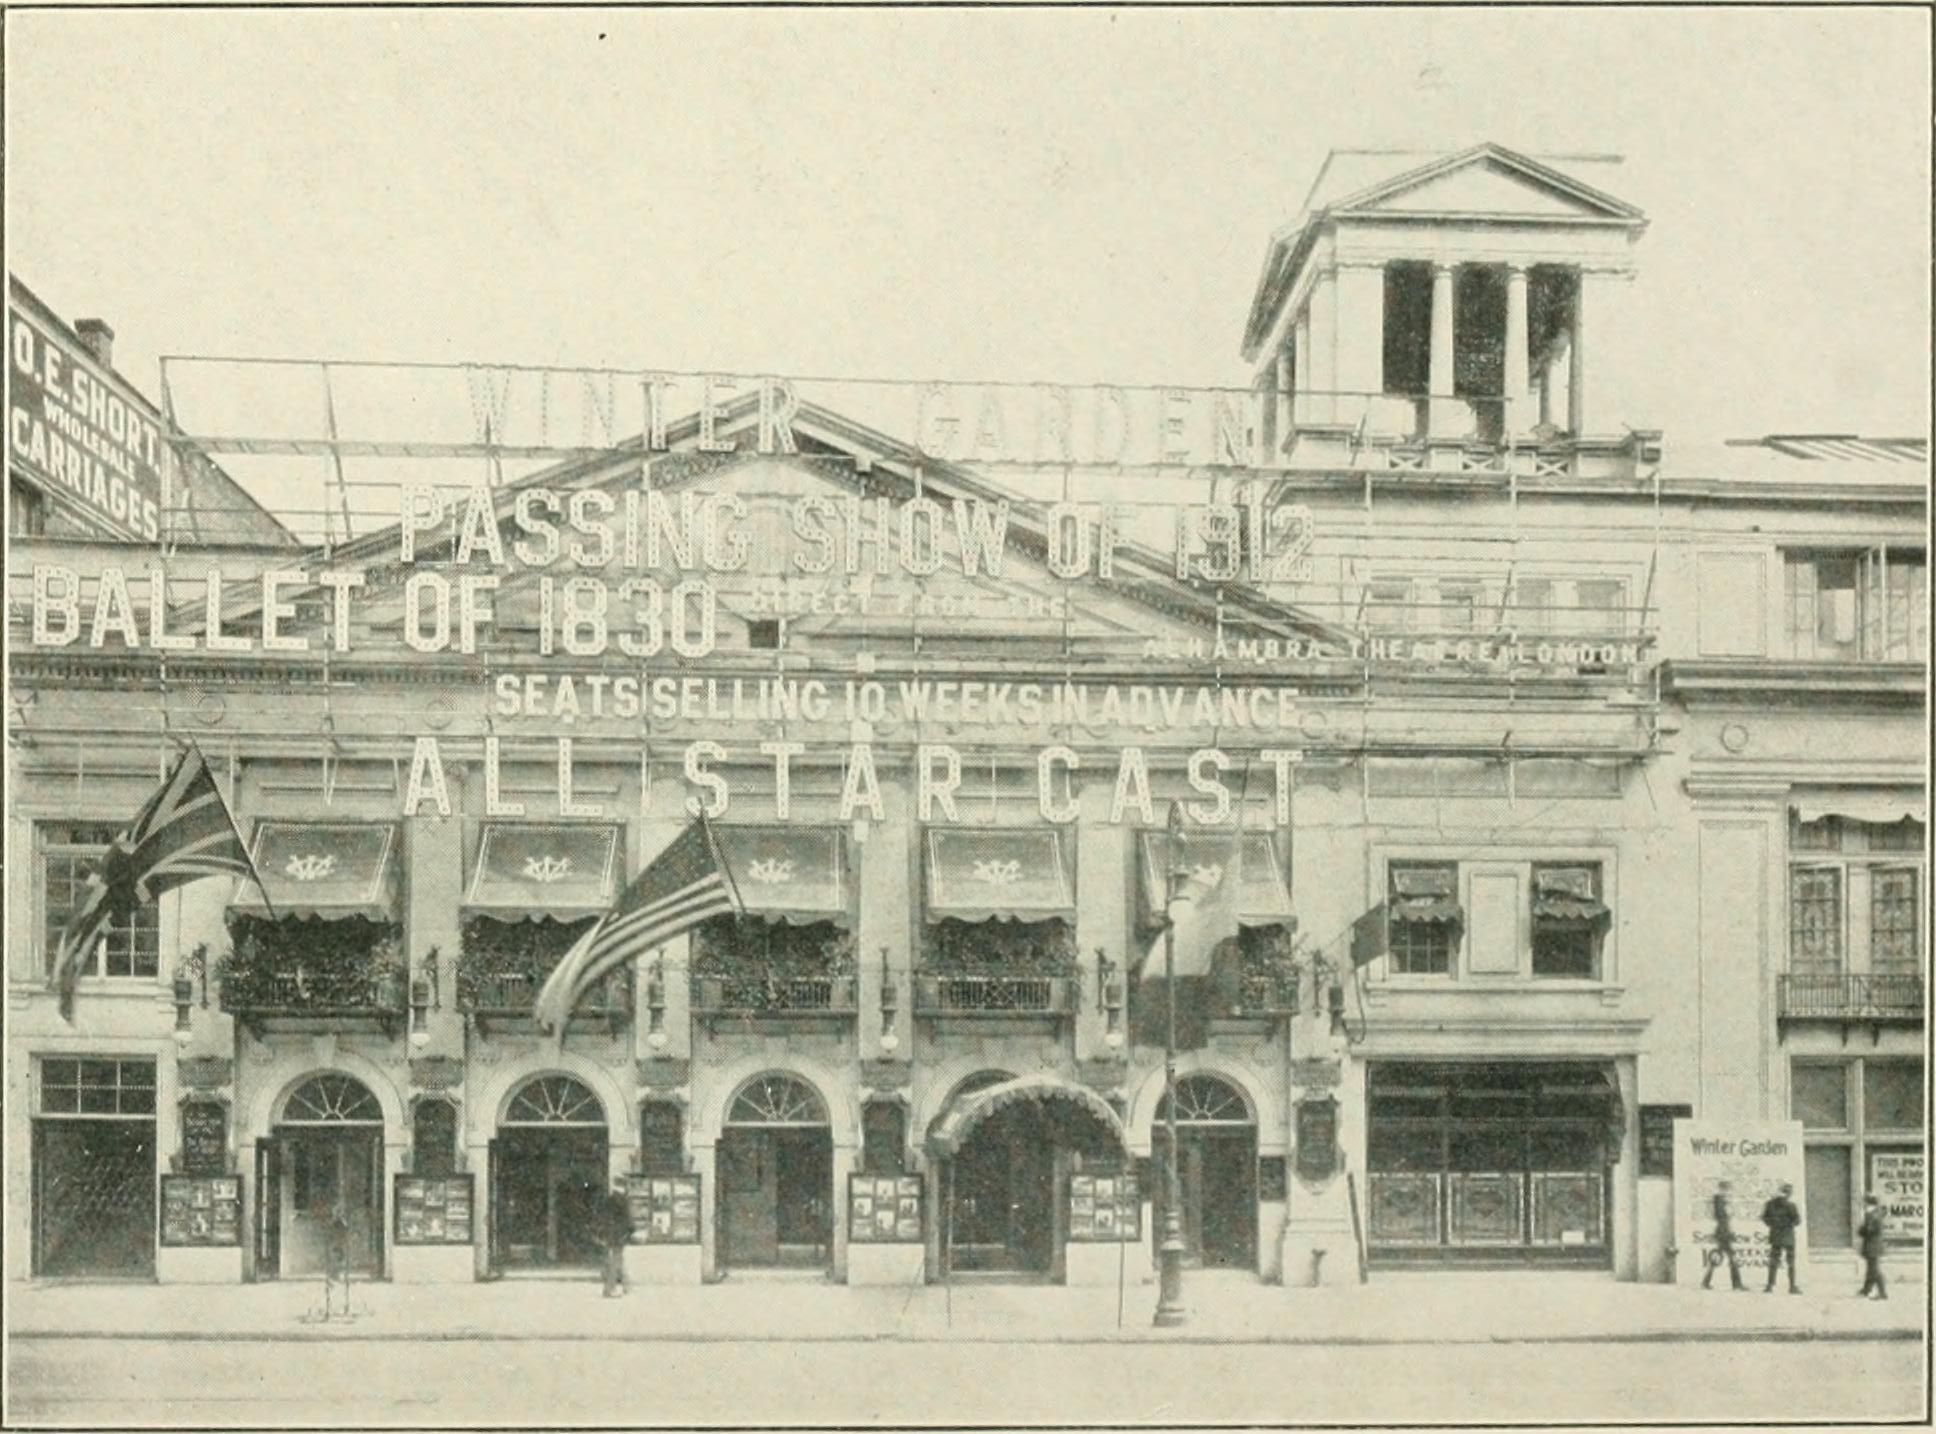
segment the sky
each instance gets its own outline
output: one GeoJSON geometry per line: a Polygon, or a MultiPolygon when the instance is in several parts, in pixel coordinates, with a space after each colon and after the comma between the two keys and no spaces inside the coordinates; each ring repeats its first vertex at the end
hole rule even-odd
{"type": "Polygon", "coordinates": [[[1930,243],[1929,18],[1918,9],[1550,9],[458,11],[12,12],[6,30],[7,265],[67,319],[99,314],[117,330],[117,364],[152,395],[159,352],[1088,383],[1246,384],[1238,344],[1268,238],[1294,215],[1327,150],[1369,145],[1453,150],[1487,138],[1530,153],[1619,152],[1627,160],[1607,187],[1648,213],[1633,319],[1655,359],[1635,374],[1624,423],[1693,439],[1787,431],[1918,434],[1927,428],[1930,243]]]}

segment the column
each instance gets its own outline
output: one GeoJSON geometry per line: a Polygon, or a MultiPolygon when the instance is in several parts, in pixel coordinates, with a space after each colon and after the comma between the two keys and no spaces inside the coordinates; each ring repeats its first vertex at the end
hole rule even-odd
{"type": "Polygon", "coordinates": [[[1586,275],[1583,270],[1576,273],[1573,315],[1570,331],[1568,382],[1568,429],[1576,437],[1584,433],[1586,418],[1584,383],[1584,320],[1586,275]]]}
{"type": "Polygon", "coordinates": [[[1333,391],[1338,387],[1336,365],[1337,333],[1337,272],[1332,269],[1316,273],[1308,301],[1308,346],[1300,342],[1299,356],[1309,358],[1304,366],[1308,375],[1308,386],[1314,395],[1310,409],[1310,418],[1317,423],[1336,422],[1337,406],[1333,391]]]}
{"type": "Polygon", "coordinates": [[[1308,305],[1298,313],[1293,327],[1292,376],[1293,432],[1298,424],[1315,422],[1313,402],[1308,393],[1312,385],[1311,344],[1311,321],[1308,305]]]}
{"type": "Polygon", "coordinates": [[[1530,379],[1529,370],[1530,342],[1528,312],[1528,272],[1524,265],[1514,264],[1507,267],[1507,281],[1504,350],[1505,431],[1510,435],[1524,434],[1530,427],[1528,420],[1530,379]]]}
{"type": "Polygon", "coordinates": [[[1454,270],[1450,264],[1434,264],[1433,271],[1429,364],[1430,414],[1428,432],[1433,437],[1458,436],[1466,426],[1459,411],[1464,407],[1455,398],[1454,270]]]}
{"type": "Polygon", "coordinates": [[[1281,453],[1293,434],[1295,425],[1294,391],[1296,374],[1293,358],[1293,339],[1288,335],[1275,356],[1275,386],[1278,397],[1277,408],[1276,439],[1270,457],[1274,461],[1281,453]]]}

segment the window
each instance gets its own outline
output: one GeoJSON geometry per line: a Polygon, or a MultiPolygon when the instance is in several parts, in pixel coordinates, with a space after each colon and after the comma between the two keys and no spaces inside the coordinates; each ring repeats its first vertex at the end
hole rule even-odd
{"type": "Polygon", "coordinates": [[[1845,1250],[1853,1241],[1853,1226],[1865,1195],[1873,1191],[1884,1204],[1893,1243],[1921,1244],[1925,1237],[1922,1188],[1924,1180],[1924,1067],[1920,1058],[1860,1057],[1841,1061],[1797,1061],[1790,1069],[1790,1113],[1804,1125],[1805,1144],[1805,1230],[1813,1246],[1845,1250]]]}
{"type": "Polygon", "coordinates": [[[1617,579],[1584,579],[1575,583],[1575,619],[1580,635],[1602,638],[1624,635],[1626,630],[1625,583],[1617,579]]]}
{"type": "Polygon", "coordinates": [[[748,621],[748,648],[758,650],[779,650],[783,645],[783,621],[777,618],[763,619],[756,618],[748,621]]]}
{"type": "Polygon", "coordinates": [[[39,1113],[45,1115],[153,1115],[155,1111],[155,1066],[152,1060],[105,1058],[44,1058],[39,1065],[39,1113]]]}
{"type": "Polygon", "coordinates": [[[1878,547],[1866,549],[1790,551],[1786,556],[1788,641],[1791,657],[1838,661],[1920,661],[1926,658],[1928,590],[1925,554],[1919,550],[1878,547]]]}
{"type": "Polygon", "coordinates": [[[1367,630],[1375,632],[1403,631],[1409,628],[1411,620],[1412,588],[1409,581],[1400,579],[1380,579],[1368,584],[1364,592],[1364,625],[1367,630]]]}
{"type": "Polygon", "coordinates": [[[1537,977],[1593,979],[1599,976],[1599,952],[1608,911],[1601,901],[1599,864],[1535,864],[1533,868],[1532,951],[1532,974],[1537,977]]]}
{"type": "Polygon", "coordinates": [[[1789,971],[1797,975],[1830,976],[1855,975],[1916,976],[1923,967],[1923,824],[1912,819],[1871,823],[1833,815],[1791,823],[1789,971]]]}
{"type": "Polygon", "coordinates": [[[1437,616],[1438,623],[1446,632],[1463,633],[1476,631],[1478,624],[1479,584],[1468,581],[1441,581],[1438,588],[1439,610],[1437,616]]]}
{"type": "Polygon", "coordinates": [[[8,533],[13,537],[34,537],[44,535],[46,523],[46,502],[42,495],[32,487],[17,480],[9,479],[8,533]]]}
{"type": "Polygon", "coordinates": [[[1393,973],[1407,975],[1451,975],[1464,915],[1457,902],[1457,865],[1452,863],[1393,863],[1389,870],[1389,954],[1393,973]]]}
{"type": "Polygon", "coordinates": [[[1555,626],[1556,586],[1552,579],[1541,577],[1519,577],[1513,585],[1513,604],[1517,626],[1528,633],[1551,632],[1555,626]]]}
{"type": "MultiPolygon", "coordinates": [[[[42,971],[50,971],[67,923],[86,900],[90,875],[117,832],[110,827],[64,823],[45,825],[39,829],[42,903],[42,971]]],[[[158,909],[154,904],[137,907],[128,922],[111,925],[82,969],[83,976],[154,978],[158,971],[159,957],[158,909]]]]}

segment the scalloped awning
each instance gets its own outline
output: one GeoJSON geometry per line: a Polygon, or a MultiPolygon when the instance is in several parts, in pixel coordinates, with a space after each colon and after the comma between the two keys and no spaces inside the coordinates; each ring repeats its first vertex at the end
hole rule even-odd
{"type": "Polygon", "coordinates": [[[1105,1126],[1123,1149],[1128,1149],[1127,1133],[1117,1112],[1095,1091],[1050,1074],[1033,1074],[1003,1081],[958,1097],[931,1129],[926,1140],[931,1154],[945,1158],[953,1157],[978,1125],[999,1110],[1020,1102],[1062,1102],[1080,1108],[1105,1126]]]}
{"type": "Polygon", "coordinates": [[[747,913],[799,925],[827,921],[846,926],[851,919],[845,827],[831,826],[717,825],[711,828],[747,913]]]}
{"type": "Polygon", "coordinates": [[[467,912],[509,920],[550,918],[568,921],[605,913],[614,903],[619,832],[615,826],[560,823],[491,822],[484,825],[474,870],[463,901],[467,912]]]}
{"type": "Polygon", "coordinates": [[[1075,902],[1072,875],[1062,833],[1055,829],[1043,828],[960,828],[930,829],[927,834],[927,892],[924,915],[931,921],[947,918],[975,921],[995,919],[1032,921],[1073,917],[1075,902]]]}
{"type": "MultiPolygon", "coordinates": [[[[1252,831],[1243,835],[1237,922],[1244,926],[1272,926],[1292,923],[1294,916],[1279,844],[1272,832],[1252,831]]],[[[1163,831],[1139,832],[1139,866],[1143,924],[1148,927],[1159,926],[1164,905],[1165,874],[1169,858],[1170,835],[1163,831]]],[[[1210,831],[1185,829],[1175,834],[1178,868],[1201,878],[1210,878],[1205,864],[1214,859],[1208,853],[1220,852],[1228,838],[1210,831]]]]}
{"type": "Polygon", "coordinates": [[[297,917],[334,920],[358,916],[391,923],[398,919],[398,830],[393,823],[317,823],[264,820],[256,828],[251,852],[267,893],[268,906],[252,880],[239,881],[229,909],[252,916],[297,917]]]}

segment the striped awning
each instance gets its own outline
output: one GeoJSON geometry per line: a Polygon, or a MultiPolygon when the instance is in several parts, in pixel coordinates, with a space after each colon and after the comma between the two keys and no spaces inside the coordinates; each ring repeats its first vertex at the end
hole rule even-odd
{"type": "Polygon", "coordinates": [[[1927,791],[1920,788],[1844,788],[1829,790],[1796,791],[1790,803],[1798,819],[1806,824],[1831,816],[1871,824],[1891,825],[1906,820],[1927,822],[1927,791]]]}
{"type": "Polygon", "coordinates": [[[1532,915],[1538,919],[1563,923],[1593,924],[1609,919],[1611,913],[1599,896],[1594,871],[1586,867],[1551,867],[1534,870],[1532,915]]]}
{"type": "Polygon", "coordinates": [[[247,915],[328,919],[359,917],[388,922],[398,920],[398,830],[392,823],[325,823],[264,820],[256,828],[251,852],[270,901],[265,907],[263,893],[250,880],[239,881],[230,908],[247,915]]]}
{"type": "Polygon", "coordinates": [[[1073,917],[1075,900],[1071,865],[1061,832],[1051,828],[938,828],[927,832],[927,886],[925,913],[928,921],[950,918],[975,921],[992,919],[1035,920],[1073,917]]]}
{"type": "Polygon", "coordinates": [[[747,913],[800,925],[828,920],[845,926],[852,919],[845,828],[833,826],[721,825],[711,828],[747,913]]]}
{"type": "MultiPolygon", "coordinates": [[[[1271,832],[1251,831],[1242,836],[1238,920],[1242,926],[1273,926],[1292,922],[1294,916],[1279,842],[1271,832]]],[[[1156,926],[1166,904],[1166,878],[1171,858],[1170,834],[1163,831],[1139,832],[1139,867],[1144,923],[1156,926]]],[[[1215,881],[1212,872],[1229,837],[1211,831],[1186,829],[1176,834],[1176,870],[1200,881],[1215,881]]]]}
{"type": "Polygon", "coordinates": [[[945,1158],[954,1156],[974,1130],[984,1120],[1003,1108],[1021,1102],[1057,1102],[1078,1107],[1104,1126],[1126,1151],[1127,1135],[1118,1113],[1095,1091],[1053,1075],[1039,1073],[1006,1080],[957,1097],[930,1130],[927,1143],[931,1154],[945,1158]]]}
{"type": "Polygon", "coordinates": [[[509,920],[550,918],[569,921],[604,913],[613,904],[618,864],[618,830],[615,826],[560,823],[491,822],[485,825],[464,902],[467,912],[509,920]]]}

